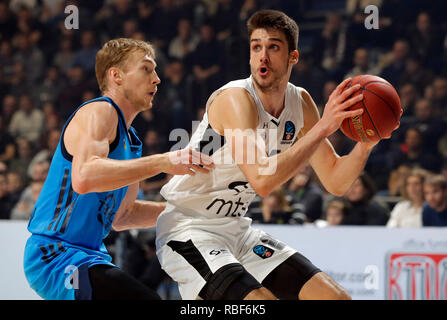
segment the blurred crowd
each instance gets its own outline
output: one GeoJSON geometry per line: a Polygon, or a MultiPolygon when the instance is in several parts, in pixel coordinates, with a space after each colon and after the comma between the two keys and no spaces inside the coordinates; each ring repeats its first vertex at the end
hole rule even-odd
{"type": "MultiPolygon", "coordinates": [[[[118,37],[130,37],[150,41],[156,48],[157,71],[162,81],[153,108],[140,114],[133,124],[144,144],[143,155],[165,152],[177,141],[169,141],[169,133],[177,127],[193,132],[193,121],[201,120],[206,100],[210,93],[227,82],[249,76],[249,52],[245,24],[252,13],[261,8],[281,9],[298,22],[300,29],[299,41],[300,61],[293,68],[290,82],[309,91],[322,112],[329,95],[342,79],[363,74],[374,74],[384,78],[397,88],[404,111],[399,128],[390,139],[380,142],[373,151],[362,174],[343,197],[337,198],[326,193],[308,164],[295,177],[263,199],[257,197],[247,213],[256,223],[313,224],[319,227],[338,225],[384,225],[391,227],[447,226],[447,21],[444,17],[447,7],[447,2],[439,0],[424,1],[420,0],[240,0],[99,0],[95,1],[57,0],[0,0],[0,219],[28,219],[44,182],[64,124],[70,114],[83,102],[99,96],[94,70],[96,53],[106,40],[118,37]],[[64,10],[68,5],[77,6],[79,14],[79,29],[69,29],[64,22],[68,15],[64,10]],[[368,15],[364,10],[370,3],[378,7],[378,29],[367,29],[364,22],[368,15]]],[[[150,235],[126,238],[127,242],[140,243],[129,254],[142,260],[154,261],[154,235],[150,235]]],[[[171,177],[161,174],[141,183],[139,199],[162,200],[158,190],[171,177]]],[[[355,143],[338,131],[328,138],[340,156],[349,153],[355,143]]],[[[138,274],[139,263],[133,263],[134,274],[138,274]]]]}

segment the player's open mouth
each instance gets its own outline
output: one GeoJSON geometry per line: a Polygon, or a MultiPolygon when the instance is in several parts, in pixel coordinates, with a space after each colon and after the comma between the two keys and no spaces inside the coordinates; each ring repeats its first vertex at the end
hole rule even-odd
{"type": "Polygon", "coordinates": [[[260,67],[259,72],[259,74],[262,76],[266,76],[268,74],[269,70],[267,67],[264,66],[260,67]]]}
{"type": "Polygon", "coordinates": [[[157,90],[153,91],[148,93],[152,98],[154,96],[157,90]]]}

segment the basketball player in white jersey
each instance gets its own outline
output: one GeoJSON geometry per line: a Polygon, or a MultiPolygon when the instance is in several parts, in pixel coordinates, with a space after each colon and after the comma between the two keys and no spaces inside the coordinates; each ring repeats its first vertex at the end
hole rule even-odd
{"type": "Polygon", "coordinates": [[[263,10],[254,14],[247,22],[250,40],[250,58],[251,76],[246,79],[233,81],[214,92],[207,101],[205,114],[188,145],[212,156],[216,169],[209,175],[199,173],[194,176],[175,176],[160,191],[167,201],[167,206],[157,220],[157,254],[163,268],[179,285],[179,290],[183,299],[351,299],[347,292],[307,259],[290,247],[272,238],[262,231],[251,227],[251,219],[243,217],[257,192],[262,198],[295,175],[299,168],[309,161],[327,190],[336,195],[342,196],[363,169],[374,143],[358,143],[349,155],[340,158],[326,138],[339,128],[343,119],[361,114],[362,110],[346,111],[349,107],[362,99],[362,94],[349,97],[360,89],[358,85],[341,92],[350,79],[342,82],[330,96],[321,119],[315,104],[309,94],[303,89],[288,83],[292,66],[298,62],[298,25],[281,11],[263,10]],[[267,130],[260,141],[263,129],[267,130]]]}

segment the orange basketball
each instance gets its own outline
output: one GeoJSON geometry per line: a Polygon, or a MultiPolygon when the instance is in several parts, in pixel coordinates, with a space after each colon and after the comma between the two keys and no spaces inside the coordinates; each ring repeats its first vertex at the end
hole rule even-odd
{"type": "Polygon", "coordinates": [[[358,75],[344,89],[344,90],[358,83],[361,85],[361,89],[356,92],[353,96],[363,93],[363,100],[355,104],[346,110],[354,110],[362,107],[365,111],[359,116],[347,118],[342,122],[340,129],[345,135],[353,140],[363,142],[374,142],[390,136],[392,132],[396,127],[402,114],[402,110],[399,95],[393,86],[388,82],[380,77],[372,75],[358,75]]]}

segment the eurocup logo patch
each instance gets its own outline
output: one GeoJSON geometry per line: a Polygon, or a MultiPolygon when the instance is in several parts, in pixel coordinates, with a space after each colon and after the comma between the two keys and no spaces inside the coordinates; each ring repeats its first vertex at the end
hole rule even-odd
{"type": "Polygon", "coordinates": [[[272,256],[274,252],[275,251],[271,249],[262,245],[258,245],[253,248],[253,252],[259,256],[263,259],[264,259],[268,258],[272,256]]]}
{"type": "Polygon", "coordinates": [[[285,126],[284,134],[283,136],[283,140],[289,141],[293,139],[295,132],[295,127],[292,121],[286,121],[285,126]]]}

